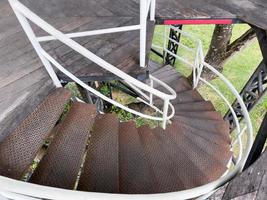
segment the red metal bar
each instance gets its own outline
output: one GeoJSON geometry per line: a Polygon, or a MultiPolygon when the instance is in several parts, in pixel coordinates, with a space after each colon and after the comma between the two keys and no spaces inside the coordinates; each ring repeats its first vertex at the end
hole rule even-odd
{"type": "Polygon", "coordinates": [[[192,25],[209,24],[231,24],[233,23],[233,19],[191,19],[189,20],[185,19],[183,20],[164,20],[164,24],[167,25],[192,25]]]}

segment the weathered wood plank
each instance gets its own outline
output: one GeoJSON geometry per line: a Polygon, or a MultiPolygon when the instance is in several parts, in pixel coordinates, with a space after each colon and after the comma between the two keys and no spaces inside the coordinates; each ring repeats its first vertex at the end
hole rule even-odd
{"type": "Polygon", "coordinates": [[[265,200],[267,196],[267,189],[266,191],[267,185],[267,150],[265,150],[265,151],[259,159],[250,167],[231,181],[226,188],[227,189],[224,188],[215,193],[213,196],[208,199],[212,200],[252,200],[250,199],[259,200],[265,200]]]}
{"type": "Polygon", "coordinates": [[[6,0],[0,0],[0,75],[0,141],[18,125],[43,99],[49,92],[54,87],[47,73],[42,65],[19,24],[6,0]]]}
{"type": "MultiPolygon", "coordinates": [[[[265,29],[267,29],[267,2],[264,0],[198,0],[191,1],[185,0],[157,0],[157,7],[156,14],[157,20],[160,24],[163,20],[170,19],[236,19],[247,22],[265,29]]],[[[59,17],[86,17],[136,17],[138,20],[139,10],[139,0],[81,0],[77,1],[67,0],[53,0],[49,1],[43,0],[35,1],[37,0],[20,0],[24,3],[36,13],[43,17],[52,17],[50,16],[59,17]]],[[[9,14],[4,3],[5,0],[1,0],[0,15],[8,16],[9,14]]]]}

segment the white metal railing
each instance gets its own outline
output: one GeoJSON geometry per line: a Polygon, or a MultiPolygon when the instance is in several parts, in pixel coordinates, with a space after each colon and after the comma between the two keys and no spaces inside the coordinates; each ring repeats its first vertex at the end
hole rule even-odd
{"type": "MultiPolygon", "coordinates": [[[[89,91],[109,102],[119,107],[142,117],[163,121],[163,126],[166,126],[166,121],[170,119],[174,115],[174,109],[169,100],[176,98],[176,93],[169,86],[152,76],[150,76],[150,85],[145,84],[124,73],[86,49],[71,39],[73,37],[79,37],[105,33],[140,29],[140,42],[140,55],[140,61],[142,67],[142,56],[145,52],[145,42],[146,18],[148,14],[148,7],[150,4],[150,9],[151,19],[153,19],[155,11],[155,0],[140,0],[140,25],[128,27],[124,27],[77,33],[64,34],[57,30],[40,18],[17,0],[9,0],[10,3],[16,15],[37,53],[57,87],[62,86],[54,71],[52,65],[64,73],[77,83],[89,91]],[[62,66],[40,46],[40,42],[47,41],[56,39],[62,42],[85,57],[93,61],[103,68],[115,74],[140,92],[144,91],[149,93],[149,95],[143,94],[146,100],[145,102],[152,107],[157,108],[153,106],[153,96],[157,96],[164,100],[164,107],[162,113],[163,116],[158,118],[142,114],[126,107],[108,98],[84,83],[68,71],[62,66]],[[28,21],[29,20],[33,22],[52,36],[36,37],[28,21]],[[171,94],[163,93],[153,88],[154,81],[166,88],[171,94]],[[172,114],[167,116],[169,107],[173,110],[172,114]]],[[[36,199],[74,200],[100,200],[104,200],[131,199],[136,200],[148,198],[152,200],[158,200],[163,199],[167,200],[182,199],[203,198],[231,179],[242,170],[250,150],[252,143],[252,127],[248,112],[242,99],[239,94],[233,86],[224,76],[211,66],[204,62],[204,58],[201,41],[193,37],[189,34],[174,27],[171,27],[195,43],[196,48],[188,47],[186,44],[176,43],[193,54],[195,59],[192,61],[173,54],[180,61],[192,68],[193,72],[193,86],[197,87],[199,82],[201,81],[211,87],[226,103],[233,114],[237,129],[237,133],[233,139],[232,146],[239,146],[238,156],[232,159],[232,166],[222,177],[217,180],[202,186],[187,190],[176,192],[160,194],[141,195],[113,194],[107,194],[91,192],[83,192],[43,186],[19,181],[0,176],[0,195],[6,198],[31,200],[36,199]],[[245,125],[241,131],[241,124],[240,124],[234,111],[226,97],[214,86],[201,77],[201,73],[204,68],[208,69],[217,75],[221,81],[225,83],[236,98],[241,107],[242,112],[245,118],[245,125]],[[244,135],[247,138],[243,139],[244,135]]],[[[164,51],[170,53],[166,47],[167,34],[164,34],[164,47],[156,46],[164,51]]]]}
{"type": "Polygon", "coordinates": [[[169,94],[164,93],[135,79],[99,57],[73,40],[71,38],[79,37],[103,34],[125,31],[140,30],[140,55],[140,65],[144,66],[146,51],[145,53],[146,45],[146,29],[147,17],[150,9],[150,17],[153,21],[154,18],[155,0],[140,0],[140,25],[118,27],[98,30],[64,34],[46,22],[38,16],[17,0],[9,0],[10,3],[17,17],[33,46],[47,70],[54,83],[57,87],[61,87],[61,85],[52,66],[53,66],[66,75],[71,79],[84,88],[97,96],[110,103],[135,115],[151,120],[162,121],[163,128],[166,128],[167,121],[171,119],[174,115],[174,110],[169,101],[176,98],[176,92],[165,84],[154,77],[150,76],[150,79],[157,82],[168,90],[169,94]],[[156,96],[160,98],[165,102],[161,112],[163,117],[157,117],[148,115],[129,108],[107,97],[83,82],[67,70],[41,47],[40,42],[49,41],[52,40],[58,40],[60,41],[82,55],[86,58],[92,61],[108,71],[109,71],[126,82],[139,89],[150,93],[151,99],[147,99],[151,107],[159,111],[160,109],[153,107],[153,96],[156,96]],[[48,36],[37,37],[33,31],[28,21],[29,20],[51,35],[48,36]],[[172,110],[172,114],[168,116],[168,111],[170,107],[172,110]]]}
{"type": "MultiPolygon", "coordinates": [[[[204,56],[202,44],[201,40],[200,40],[176,27],[171,26],[167,28],[169,28],[179,33],[193,44],[194,48],[188,46],[180,41],[171,40],[167,34],[166,35],[167,26],[165,30],[165,34],[157,34],[161,37],[163,37],[163,46],[160,46],[160,44],[153,44],[153,47],[162,51],[163,55],[169,53],[182,63],[192,69],[193,75],[193,88],[197,88],[200,82],[202,82],[212,89],[225,103],[229,109],[232,114],[236,129],[232,139],[231,146],[233,151],[237,151],[231,159],[230,163],[231,167],[224,176],[217,180],[218,185],[222,185],[230,179],[236,174],[240,172],[244,166],[250,150],[252,145],[253,137],[253,131],[251,121],[246,107],[241,97],[231,82],[213,67],[204,61],[204,56]],[[235,112],[231,104],[227,98],[223,94],[219,89],[210,82],[206,81],[203,77],[201,77],[203,69],[209,70],[217,76],[219,80],[223,82],[231,92],[236,99],[240,105],[244,119],[244,123],[241,125],[235,112]],[[175,43],[181,48],[185,50],[186,53],[191,55],[194,59],[193,60],[187,59],[179,55],[174,54],[167,49],[166,42],[168,39],[175,43]]],[[[214,182],[202,187],[204,189],[210,186],[214,186],[214,190],[216,185],[214,182]]],[[[194,188],[190,191],[193,192],[194,188]]],[[[197,195],[193,196],[197,198],[197,195]]]]}

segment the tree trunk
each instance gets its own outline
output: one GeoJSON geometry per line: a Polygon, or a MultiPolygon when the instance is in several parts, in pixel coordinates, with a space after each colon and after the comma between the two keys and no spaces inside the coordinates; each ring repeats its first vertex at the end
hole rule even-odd
{"type": "MultiPolygon", "coordinates": [[[[227,52],[227,48],[230,43],[232,35],[233,25],[216,25],[213,34],[211,42],[210,47],[205,58],[205,62],[206,62],[217,69],[218,71],[222,72],[223,68],[223,65],[225,61],[225,56],[227,52]]],[[[209,71],[204,70],[203,72],[203,76],[207,79],[209,80],[215,78],[214,74],[210,73],[209,72],[209,71]]]]}
{"type": "MultiPolygon", "coordinates": [[[[223,65],[234,55],[245,47],[246,47],[249,42],[253,40],[252,39],[256,37],[256,35],[253,29],[250,29],[246,32],[240,37],[238,39],[231,43],[231,39],[232,35],[233,25],[216,25],[214,31],[209,50],[205,58],[205,62],[209,63],[212,66],[216,68],[219,72],[223,72],[223,65]]],[[[203,72],[202,77],[203,77],[207,80],[211,80],[217,77],[214,74],[207,70],[203,70],[203,72]]]]}

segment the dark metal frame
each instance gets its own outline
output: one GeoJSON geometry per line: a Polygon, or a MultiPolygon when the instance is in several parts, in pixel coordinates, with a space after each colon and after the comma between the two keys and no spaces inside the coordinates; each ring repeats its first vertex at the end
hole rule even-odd
{"type": "MultiPolygon", "coordinates": [[[[176,55],[178,51],[179,45],[176,43],[170,40],[168,42],[168,50],[174,54],[176,55]]],[[[178,42],[180,42],[181,34],[176,31],[172,29],[170,29],[169,38],[170,38],[178,42]]],[[[168,53],[167,53],[165,57],[165,63],[174,66],[176,61],[176,57],[175,57],[172,55],[168,53]]],[[[181,31],[182,29],[183,25],[177,25],[177,26],[181,31]]]]}
{"type": "MultiPolygon", "coordinates": [[[[249,112],[250,111],[257,105],[257,104],[266,93],[267,91],[267,34],[265,30],[255,27],[253,27],[257,35],[258,40],[260,45],[263,57],[263,60],[250,78],[242,90],[240,94],[249,112]]],[[[236,100],[232,105],[237,116],[240,121],[244,118],[243,114],[242,114],[240,105],[239,105],[236,100]]],[[[235,126],[233,117],[232,112],[228,111],[225,116],[224,119],[229,121],[231,126],[231,130],[234,130],[235,126]]]]}
{"type": "Polygon", "coordinates": [[[253,145],[248,158],[245,165],[244,169],[248,168],[251,165],[260,157],[267,139],[267,112],[264,118],[258,133],[256,137],[253,145]]]}
{"type": "MultiPolygon", "coordinates": [[[[151,47],[151,52],[162,58],[164,63],[166,64],[170,64],[170,65],[174,66],[176,61],[176,57],[168,53],[164,52],[163,53],[163,54],[152,48],[151,47]]],[[[176,55],[178,52],[179,45],[176,43],[170,40],[169,39],[167,49],[171,52],[176,55]]],[[[169,34],[169,38],[170,38],[178,42],[180,42],[181,34],[176,31],[172,29],[171,28],[169,34]]],[[[181,30],[182,30],[182,25],[175,25],[181,30]]]]}

